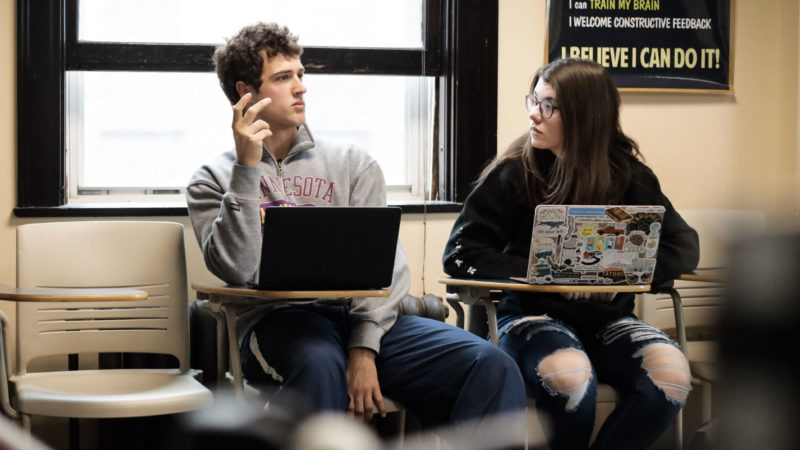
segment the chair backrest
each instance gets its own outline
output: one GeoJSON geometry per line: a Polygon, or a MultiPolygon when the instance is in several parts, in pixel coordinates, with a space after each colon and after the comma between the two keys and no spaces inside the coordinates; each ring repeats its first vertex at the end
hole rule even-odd
{"type": "Polygon", "coordinates": [[[700,260],[697,269],[721,269],[726,267],[727,258],[726,251],[728,244],[734,240],[746,239],[764,232],[766,221],[764,213],[759,211],[749,210],[714,209],[688,209],[678,211],[685,221],[698,232],[700,245],[700,260]]]}
{"type": "MultiPolygon", "coordinates": [[[[705,209],[695,209],[678,211],[688,224],[699,233],[700,257],[697,273],[722,277],[727,264],[727,248],[734,239],[740,240],[760,234],[765,230],[765,216],[762,212],[749,210],[705,209]]],[[[722,301],[723,288],[721,283],[712,283],[676,280],[675,287],[681,295],[685,327],[689,340],[703,340],[715,338],[717,318],[722,301]]],[[[640,300],[639,318],[671,334],[675,333],[675,319],[671,297],[666,294],[645,294],[640,300]]]]}
{"type": "Polygon", "coordinates": [[[182,372],[189,368],[188,301],[183,224],[168,222],[100,221],[24,224],[17,229],[17,286],[27,288],[133,288],[147,291],[149,298],[144,301],[57,303],[17,302],[17,373],[25,373],[31,360],[43,356],[86,353],[149,353],[175,356],[182,372]]]}

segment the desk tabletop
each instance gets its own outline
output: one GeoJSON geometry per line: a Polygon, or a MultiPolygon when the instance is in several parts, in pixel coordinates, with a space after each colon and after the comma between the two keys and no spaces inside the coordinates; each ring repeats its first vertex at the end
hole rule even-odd
{"type": "Polygon", "coordinates": [[[458,286],[530,292],[543,292],[558,293],[581,292],[611,293],[612,292],[640,292],[645,293],[650,291],[651,285],[534,285],[514,280],[490,279],[467,279],[444,277],[439,279],[440,283],[450,286],[458,286]]]}
{"type": "Polygon", "coordinates": [[[124,288],[18,288],[0,285],[0,300],[6,300],[22,302],[83,302],[112,301],[130,301],[145,300],[148,296],[147,292],[140,290],[124,288]]]}
{"type": "Polygon", "coordinates": [[[683,274],[679,276],[679,280],[701,282],[718,283],[722,283],[722,277],[718,275],[712,274],[692,273],[694,274],[683,274]]]}
{"type": "Polygon", "coordinates": [[[206,300],[212,295],[219,295],[237,297],[247,297],[269,299],[315,299],[324,298],[328,299],[339,298],[384,297],[389,296],[390,289],[364,290],[310,290],[306,291],[294,290],[262,290],[251,288],[230,286],[219,283],[196,282],[191,284],[192,289],[196,291],[199,299],[206,300]]]}

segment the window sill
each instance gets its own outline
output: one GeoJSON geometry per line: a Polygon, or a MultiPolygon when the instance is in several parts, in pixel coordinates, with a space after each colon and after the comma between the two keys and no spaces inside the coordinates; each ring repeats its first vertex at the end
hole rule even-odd
{"type": "MultiPolygon", "coordinates": [[[[137,203],[123,204],[97,203],[95,204],[78,204],[53,207],[15,207],[13,211],[16,217],[27,218],[68,217],[147,217],[170,216],[189,216],[186,205],[167,203],[137,203]]],[[[390,202],[390,206],[399,206],[404,214],[431,213],[459,213],[463,204],[454,202],[435,201],[426,203],[416,202],[390,202]]]]}

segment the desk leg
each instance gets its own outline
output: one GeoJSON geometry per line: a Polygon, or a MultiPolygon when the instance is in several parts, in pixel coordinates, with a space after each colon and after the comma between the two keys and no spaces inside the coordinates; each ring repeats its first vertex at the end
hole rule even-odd
{"type": "Polygon", "coordinates": [[[486,310],[487,314],[487,323],[491,342],[496,345],[499,345],[499,335],[498,330],[496,309],[494,304],[491,299],[487,298],[482,298],[477,302],[484,306],[486,310]]]}
{"type": "MultiPolygon", "coordinates": [[[[460,303],[464,303],[468,305],[480,305],[484,307],[487,313],[487,323],[491,342],[499,346],[499,341],[496,309],[494,303],[491,299],[491,291],[488,289],[472,287],[448,287],[448,291],[446,299],[451,306],[456,310],[457,316],[457,324],[460,328],[464,328],[465,323],[464,316],[464,311],[460,303]]],[[[469,322],[472,323],[472,317],[469,322]]]]}
{"type": "Polygon", "coordinates": [[[217,320],[216,327],[216,346],[217,350],[216,357],[216,366],[217,378],[216,378],[218,387],[227,382],[225,376],[229,358],[227,344],[226,324],[224,316],[220,313],[216,315],[217,320]]]}
{"type": "Polygon", "coordinates": [[[0,310],[0,409],[9,417],[13,419],[19,419],[20,415],[11,406],[8,380],[10,367],[9,368],[5,346],[5,332],[8,321],[4,313],[0,310]]]}
{"type": "Polygon", "coordinates": [[[226,324],[224,315],[221,311],[220,304],[209,300],[202,300],[202,306],[212,314],[216,321],[216,378],[218,387],[222,387],[225,382],[225,376],[226,368],[228,364],[226,340],[226,324]]]}
{"type": "Polygon", "coordinates": [[[234,380],[234,388],[238,395],[243,394],[243,378],[238,340],[236,329],[236,319],[235,306],[228,304],[222,304],[221,307],[227,323],[227,329],[229,349],[229,363],[234,380]]]}
{"type": "Polygon", "coordinates": [[[465,313],[460,303],[460,295],[456,292],[448,292],[446,295],[446,300],[455,311],[456,313],[456,326],[463,329],[465,328],[465,313]]]}
{"type": "MultiPolygon", "coordinates": [[[[80,424],[78,418],[69,417],[68,420],[68,450],[76,450],[80,449],[80,424]]],[[[79,354],[68,354],[68,371],[75,371],[79,370],[79,354]]]]}
{"type": "Polygon", "coordinates": [[[675,322],[678,341],[680,347],[687,359],[689,358],[686,337],[686,333],[682,308],[682,300],[679,293],[673,288],[667,288],[665,292],[669,293],[672,299],[675,318],[675,322]]]}
{"type": "MultiPolygon", "coordinates": [[[[686,358],[689,359],[686,337],[686,333],[682,308],[682,299],[676,289],[671,287],[664,290],[665,292],[669,293],[673,301],[673,309],[675,317],[675,322],[678,341],[680,347],[686,358]]],[[[674,424],[675,428],[675,448],[679,450],[683,449],[683,415],[681,410],[677,416],[674,424]]]]}

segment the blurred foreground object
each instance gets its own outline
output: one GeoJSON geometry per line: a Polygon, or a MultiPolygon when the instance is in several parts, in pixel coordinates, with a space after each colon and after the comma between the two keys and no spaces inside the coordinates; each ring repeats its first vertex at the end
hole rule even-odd
{"type": "Polygon", "coordinates": [[[383,449],[383,445],[375,434],[364,424],[336,413],[323,413],[311,417],[300,425],[297,429],[290,450],[378,450],[383,449]]]}
{"type": "Polygon", "coordinates": [[[215,400],[212,406],[184,415],[177,431],[172,437],[164,442],[163,450],[214,450],[226,448],[241,450],[283,450],[289,448],[292,437],[298,427],[308,416],[306,403],[302,397],[286,396],[290,400],[290,404],[278,404],[271,402],[264,406],[261,402],[247,400],[238,396],[231,390],[220,390],[215,392],[215,400]]]}
{"type": "Polygon", "coordinates": [[[795,449],[800,441],[798,422],[800,415],[800,390],[796,368],[798,364],[797,339],[800,321],[800,233],[788,234],[769,234],[741,241],[731,248],[727,296],[720,318],[720,354],[722,362],[721,391],[721,414],[712,448],[730,450],[763,448],[772,450],[795,449]]]}
{"type": "Polygon", "coordinates": [[[535,416],[531,414],[519,413],[464,422],[419,433],[409,434],[390,442],[383,442],[370,426],[338,413],[312,414],[301,396],[294,396],[281,405],[271,401],[266,408],[260,407],[258,403],[239,398],[232,392],[215,392],[215,403],[210,407],[184,415],[177,429],[163,443],[161,450],[190,450],[231,448],[239,450],[393,450],[427,450],[441,447],[462,450],[491,450],[501,448],[523,448],[527,439],[528,445],[540,445],[547,441],[542,433],[525,432],[535,416]]]}
{"type": "Polygon", "coordinates": [[[24,431],[16,424],[8,420],[0,414],[0,449],[5,450],[50,450],[50,448],[34,437],[31,434],[24,431]]]}

